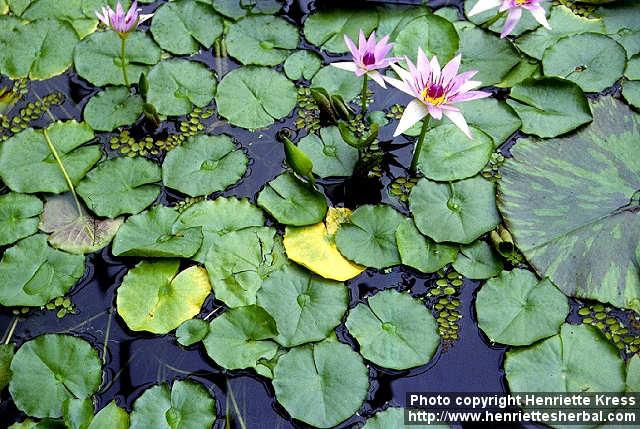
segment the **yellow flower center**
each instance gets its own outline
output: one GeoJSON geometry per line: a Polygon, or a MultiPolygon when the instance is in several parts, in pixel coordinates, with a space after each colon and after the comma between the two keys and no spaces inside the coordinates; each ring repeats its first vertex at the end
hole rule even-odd
{"type": "Polygon", "coordinates": [[[447,100],[446,94],[443,87],[438,84],[432,84],[427,86],[422,90],[420,94],[423,101],[429,104],[437,106],[446,102],[447,100]]]}

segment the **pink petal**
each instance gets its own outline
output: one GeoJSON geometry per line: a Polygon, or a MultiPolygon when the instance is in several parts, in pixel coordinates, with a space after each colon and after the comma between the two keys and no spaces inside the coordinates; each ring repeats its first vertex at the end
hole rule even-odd
{"type": "Polygon", "coordinates": [[[379,85],[383,88],[386,89],[386,85],[383,77],[379,72],[375,71],[371,71],[366,74],[379,85]]]}
{"type": "Polygon", "coordinates": [[[349,38],[345,33],[343,37],[345,42],[345,43],[350,51],[352,56],[354,60],[359,60],[360,57],[358,49],[350,38],[349,38]]]}
{"type": "Polygon", "coordinates": [[[427,105],[427,110],[428,108],[429,113],[433,118],[437,120],[441,120],[443,112],[441,108],[437,106],[433,105],[427,105]]]}
{"type": "Polygon", "coordinates": [[[374,52],[375,50],[376,42],[375,35],[375,31],[373,31],[370,35],[368,40],[367,41],[367,46],[366,48],[367,52],[374,52]]]}
{"type": "Polygon", "coordinates": [[[474,89],[480,86],[481,82],[479,81],[467,80],[459,87],[457,93],[464,93],[474,89]]]}
{"type": "Polygon", "coordinates": [[[473,137],[469,128],[461,112],[459,112],[448,110],[444,110],[444,114],[453,123],[470,139],[474,138],[473,137]]]}
{"type": "Polygon", "coordinates": [[[138,0],[134,0],[134,1],[128,11],[125,18],[125,22],[130,22],[136,18],[138,14],[137,1],[138,0]]]}
{"type": "Polygon", "coordinates": [[[464,93],[458,94],[448,99],[450,100],[448,101],[456,103],[489,97],[493,94],[487,92],[481,91],[470,91],[464,93]]]}
{"type": "Polygon", "coordinates": [[[531,13],[536,21],[546,28],[550,30],[551,28],[546,18],[546,12],[543,7],[542,7],[538,5],[536,6],[531,6],[527,8],[531,13]]]}
{"type": "Polygon", "coordinates": [[[469,16],[473,16],[486,11],[497,7],[501,5],[501,0],[479,0],[467,14],[469,16]]]}
{"type": "Polygon", "coordinates": [[[431,78],[434,83],[439,81],[441,73],[441,70],[437,57],[434,55],[431,60],[430,64],[431,70],[431,78]]]}
{"type": "Polygon", "coordinates": [[[448,62],[442,70],[442,74],[441,79],[443,86],[447,86],[456,75],[459,69],[461,61],[461,54],[457,54],[452,60],[448,62]]]}
{"type": "Polygon", "coordinates": [[[153,17],[154,14],[141,14],[140,16],[139,14],[138,24],[140,24],[144,22],[153,17]]]}
{"type": "Polygon", "coordinates": [[[501,33],[501,38],[505,37],[511,33],[521,18],[522,10],[521,8],[515,8],[509,10],[508,15],[501,33]]]}
{"type": "Polygon", "coordinates": [[[353,62],[333,62],[335,63],[330,63],[331,66],[344,70],[351,72],[356,72],[357,68],[358,69],[357,65],[353,62]]]}
{"type": "Polygon", "coordinates": [[[366,38],[362,29],[360,29],[359,34],[359,43],[358,50],[361,55],[363,55],[366,51],[367,42],[366,38]]]}
{"type": "Polygon", "coordinates": [[[393,136],[396,137],[404,132],[410,128],[415,124],[424,118],[429,113],[427,107],[423,103],[416,99],[414,99],[407,105],[405,109],[398,125],[395,131],[393,136]]]}
{"type": "Polygon", "coordinates": [[[447,91],[450,93],[454,93],[458,92],[461,87],[472,77],[478,72],[476,71],[469,71],[462,73],[453,78],[449,85],[448,84],[447,91]]]}
{"type": "Polygon", "coordinates": [[[418,70],[425,76],[429,76],[431,73],[431,68],[428,60],[426,55],[422,49],[418,48],[417,62],[418,70]]]}
{"type": "Polygon", "coordinates": [[[407,94],[415,97],[416,95],[415,93],[404,81],[396,79],[391,77],[385,76],[383,76],[384,80],[401,91],[407,94]]]}

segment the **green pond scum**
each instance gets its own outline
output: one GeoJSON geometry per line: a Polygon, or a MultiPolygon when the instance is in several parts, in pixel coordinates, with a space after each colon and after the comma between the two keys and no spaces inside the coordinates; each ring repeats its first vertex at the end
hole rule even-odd
{"type": "MultiPolygon", "coordinates": [[[[403,428],[408,392],[587,392],[634,393],[640,387],[640,0],[402,0],[316,1],[301,0],[0,0],[0,333],[0,426],[12,428],[135,429],[360,428],[403,428]]],[[[469,426],[451,417],[435,427],[464,428],[469,426]]],[[[549,421],[521,422],[512,427],[546,427],[549,421]]]]}

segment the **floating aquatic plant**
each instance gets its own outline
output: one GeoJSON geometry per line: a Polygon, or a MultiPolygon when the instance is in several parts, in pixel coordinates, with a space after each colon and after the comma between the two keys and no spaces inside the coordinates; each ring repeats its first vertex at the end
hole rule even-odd
{"type": "Polygon", "coordinates": [[[472,16],[500,6],[499,12],[503,13],[507,11],[507,16],[501,35],[502,39],[511,33],[521,18],[523,9],[528,10],[538,23],[550,30],[551,28],[546,18],[546,13],[544,9],[540,4],[544,0],[479,0],[471,10],[468,16],[472,16]]]}

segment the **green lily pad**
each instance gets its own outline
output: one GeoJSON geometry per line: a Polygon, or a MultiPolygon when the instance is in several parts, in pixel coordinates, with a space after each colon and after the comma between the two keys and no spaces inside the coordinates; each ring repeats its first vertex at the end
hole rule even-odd
{"type": "Polygon", "coordinates": [[[351,310],[346,321],[347,328],[359,343],[362,356],[375,364],[385,368],[398,369],[407,369],[423,365],[431,360],[440,342],[436,321],[430,312],[422,302],[405,293],[401,293],[395,290],[387,289],[368,298],[367,304],[361,303],[351,310]]]}
{"type": "Polygon", "coordinates": [[[94,134],[87,124],[71,121],[54,123],[45,130],[36,130],[29,128],[15,135],[0,145],[0,178],[12,191],[27,193],[45,192],[50,193],[61,193],[69,190],[67,182],[47,143],[46,139],[47,135],[66,169],[72,183],[76,185],[102,156],[102,152],[99,145],[81,146],[94,138],[94,134]]]}
{"type": "Polygon", "coordinates": [[[205,321],[201,319],[191,319],[182,323],[176,330],[176,335],[178,343],[184,346],[190,346],[203,340],[209,332],[209,324],[205,321]]]}
{"type": "Polygon", "coordinates": [[[479,176],[472,178],[446,184],[433,182],[426,179],[420,179],[410,194],[410,209],[414,217],[417,228],[424,234],[437,242],[447,241],[465,244],[472,242],[481,235],[495,228],[501,221],[495,205],[495,185],[479,176]]]}
{"type": "Polygon", "coordinates": [[[202,229],[203,237],[202,246],[192,258],[199,262],[204,263],[207,254],[213,242],[217,237],[230,232],[246,228],[264,226],[265,220],[263,212],[247,200],[233,197],[220,197],[212,201],[205,201],[199,202],[190,207],[181,214],[173,227],[174,232],[197,227],[202,229]]]}
{"type": "Polygon", "coordinates": [[[445,63],[455,55],[459,47],[459,36],[454,26],[446,19],[436,15],[428,14],[416,18],[409,22],[400,29],[395,40],[393,50],[394,56],[402,57],[407,56],[415,63],[417,56],[418,49],[421,48],[428,57],[437,56],[440,63],[445,63]]]}
{"type": "Polygon", "coordinates": [[[183,323],[198,314],[204,301],[211,292],[211,288],[206,271],[202,267],[194,266],[178,273],[180,264],[179,260],[164,260],[155,262],[143,261],[127,273],[117,291],[117,298],[116,303],[119,314],[132,331],[147,331],[158,334],[165,334],[175,329],[183,323]]]}
{"type": "Polygon", "coordinates": [[[111,131],[118,127],[132,124],[139,118],[143,111],[143,100],[141,96],[137,95],[132,95],[128,89],[124,87],[111,87],[106,89],[102,92],[91,98],[87,104],[84,111],[84,118],[88,125],[95,130],[100,131],[111,131]]]}
{"type": "Polygon", "coordinates": [[[0,245],[4,246],[15,242],[36,233],[38,229],[39,216],[43,210],[43,204],[41,200],[35,196],[10,192],[10,193],[0,196],[0,245]]]}
{"type": "Polygon", "coordinates": [[[307,80],[311,80],[321,67],[322,63],[322,60],[320,56],[314,52],[309,50],[298,50],[289,55],[285,61],[284,66],[284,71],[287,77],[292,80],[298,80],[303,78],[307,80]]]}
{"type": "Polygon", "coordinates": [[[507,351],[504,365],[507,379],[511,392],[621,392],[625,391],[624,364],[615,347],[604,338],[595,328],[585,325],[576,326],[563,324],[559,334],[526,348],[507,351]]]}
{"type": "Polygon", "coordinates": [[[283,173],[265,185],[263,189],[259,194],[257,200],[257,204],[272,215],[278,222],[288,225],[301,226],[315,224],[322,221],[327,213],[328,207],[325,196],[307,184],[299,180],[292,173],[283,173]]]}
{"type": "Polygon", "coordinates": [[[123,218],[109,219],[97,219],[86,212],[83,207],[80,211],[71,193],[47,197],[39,226],[40,230],[49,233],[49,243],[55,248],[74,254],[83,254],[92,253],[107,246],[111,241],[123,222],[123,218]]]}
{"type": "MultiPolygon", "coordinates": [[[[400,407],[390,407],[385,410],[377,412],[374,416],[368,419],[362,429],[395,429],[404,425],[405,419],[405,409],[400,407]]],[[[419,428],[442,429],[450,429],[451,426],[443,424],[428,424],[423,425],[412,423],[410,426],[419,428]]]]}
{"type": "Polygon", "coordinates": [[[531,344],[538,340],[557,334],[570,310],[567,298],[547,279],[539,281],[534,274],[526,270],[516,269],[509,272],[503,271],[500,276],[489,280],[477,293],[476,306],[479,327],[483,330],[492,342],[519,346],[531,344]]]}
{"type": "Polygon", "coordinates": [[[134,402],[130,418],[130,429],[136,429],[152,428],[157,429],[208,429],[212,427],[216,417],[216,402],[209,391],[202,384],[189,380],[175,380],[171,388],[166,384],[157,385],[145,390],[141,396],[134,402]]]}
{"type": "Polygon", "coordinates": [[[309,134],[300,140],[298,147],[307,154],[313,163],[313,172],[322,178],[336,176],[351,176],[358,159],[358,150],[350,146],[343,140],[337,127],[332,126],[319,129],[320,136],[313,134],[309,134]]]}
{"type": "Polygon", "coordinates": [[[520,63],[515,66],[504,76],[501,82],[495,84],[496,87],[503,88],[509,88],[529,78],[540,77],[542,73],[540,63],[534,60],[521,60],[520,63]]]}
{"type": "Polygon", "coordinates": [[[274,228],[262,227],[251,227],[236,231],[232,231],[213,240],[212,245],[206,258],[205,263],[216,298],[222,301],[229,307],[236,307],[255,304],[257,291],[265,280],[275,271],[279,270],[286,262],[282,240],[274,228]]]}
{"type": "Polygon", "coordinates": [[[514,86],[510,92],[511,99],[506,101],[516,112],[522,121],[522,131],[529,134],[533,134],[545,138],[554,137],[571,131],[582,125],[591,121],[592,117],[587,100],[579,86],[572,82],[557,78],[543,78],[541,79],[528,79],[514,86]]]}
{"type": "Polygon", "coordinates": [[[158,183],[161,179],[161,169],[153,162],[140,157],[136,158],[120,157],[101,162],[97,167],[90,171],[77,187],[77,191],[89,208],[99,216],[114,218],[122,214],[137,214],[153,203],[160,193],[160,187],[158,183]]]}
{"type": "Polygon", "coordinates": [[[115,401],[112,401],[98,412],[91,421],[87,429],[129,429],[130,422],[129,415],[126,411],[119,407],[118,407],[115,401]]]}
{"type": "Polygon", "coordinates": [[[27,21],[35,21],[50,18],[54,18],[71,26],[75,31],[78,37],[83,38],[97,29],[98,21],[94,14],[86,14],[82,7],[86,1],[72,0],[8,0],[8,6],[6,0],[0,1],[0,10],[2,10],[2,5],[11,7],[11,12],[16,15],[27,21]]]}
{"type": "Polygon", "coordinates": [[[246,2],[242,0],[212,0],[213,8],[219,13],[234,20],[237,20],[249,14],[275,14],[281,9],[283,5],[281,0],[262,0],[258,2],[246,2]]]}
{"type": "Polygon", "coordinates": [[[472,79],[474,80],[481,81],[483,86],[489,86],[501,82],[510,70],[520,62],[520,58],[510,42],[476,27],[464,28],[459,30],[460,39],[461,65],[461,71],[466,71],[475,70],[479,72],[472,79]]]}
{"type": "Polygon", "coordinates": [[[362,86],[362,78],[358,78],[353,72],[343,70],[329,65],[320,69],[312,79],[311,86],[315,88],[324,88],[329,94],[341,96],[345,102],[351,101],[361,94],[362,86]]]}
{"type": "Polygon", "coordinates": [[[329,8],[310,15],[304,22],[304,36],[309,42],[330,53],[344,53],[349,50],[344,42],[343,35],[347,36],[353,40],[357,41],[360,29],[368,36],[374,30],[378,23],[378,13],[372,8],[362,8],[358,9],[354,8],[345,9],[339,8],[329,8]]]}
{"type": "Polygon", "coordinates": [[[65,400],[76,398],[81,399],[88,398],[98,390],[102,381],[101,364],[97,350],[84,340],[69,335],[53,334],[46,334],[24,343],[17,351],[11,363],[12,378],[9,387],[11,395],[18,409],[33,417],[44,418],[56,418],[62,416],[62,406],[65,400]]]}
{"type": "Polygon", "coordinates": [[[247,66],[233,70],[224,77],[218,86],[216,101],[220,115],[228,119],[231,124],[237,126],[248,129],[254,129],[266,127],[289,114],[296,105],[297,93],[294,84],[281,74],[265,67],[247,66]]]}
{"type": "Polygon", "coordinates": [[[625,77],[631,80],[640,80],[640,53],[632,57],[627,61],[627,65],[624,73],[625,77]]]}
{"type": "Polygon", "coordinates": [[[635,251],[640,237],[640,220],[637,215],[640,184],[640,154],[635,145],[639,138],[640,116],[632,111],[623,103],[607,96],[592,104],[594,123],[567,138],[540,141],[520,140],[512,150],[513,158],[507,159],[501,171],[499,206],[518,247],[540,275],[548,277],[567,295],[592,299],[640,311],[640,273],[635,251]]]}
{"type": "Polygon", "coordinates": [[[72,429],[76,429],[87,428],[93,418],[93,404],[92,400],[88,398],[80,399],[73,399],[71,398],[64,401],[62,406],[63,412],[63,421],[67,428],[72,429]]]}
{"type": "Polygon", "coordinates": [[[458,272],[464,276],[471,279],[487,279],[498,275],[504,267],[502,260],[499,255],[490,245],[483,241],[477,241],[469,245],[461,247],[460,252],[453,264],[453,268],[458,272]]]}
{"type": "Polygon", "coordinates": [[[168,207],[158,205],[146,211],[128,218],[118,231],[113,243],[112,253],[116,256],[139,256],[162,257],[191,257],[197,252],[202,243],[202,231],[198,228],[192,228],[174,232],[173,227],[179,215],[178,211],[168,207]]]}
{"type": "Polygon", "coordinates": [[[160,114],[170,116],[186,115],[195,107],[203,107],[211,102],[215,94],[216,80],[213,74],[205,65],[187,60],[166,60],[154,66],[149,73],[148,77],[149,87],[147,97],[147,101],[153,105],[160,114]]]}
{"type": "Polygon", "coordinates": [[[640,51],[640,24],[638,23],[637,16],[639,8],[637,1],[631,0],[597,8],[596,14],[601,18],[604,24],[606,34],[613,38],[625,48],[628,58],[640,51]]]}
{"type": "Polygon", "coordinates": [[[623,83],[622,88],[622,94],[629,104],[640,110],[640,80],[637,81],[627,81],[623,83]]]}
{"type": "MultiPolygon", "coordinates": [[[[497,147],[503,143],[521,127],[522,123],[512,108],[508,106],[505,102],[492,98],[485,98],[465,102],[458,105],[466,120],[469,125],[480,130],[488,135],[492,138],[494,147],[497,147]]],[[[478,137],[474,132],[474,139],[483,137],[482,133],[478,137]]],[[[448,119],[443,119],[443,123],[451,123],[448,119]]],[[[431,131],[426,135],[428,136],[431,131]]]]}
{"type": "Polygon", "coordinates": [[[404,219],[397,228],[396,233],[396,240],[399,253],[401,257],[402,264],[409,266],[425,273],[433,273],[450,263],[456,260],[458,253],[458,248],[453,246],[433,242],[430,238],[423,236],[416,227],[412,219],[404,219]]]}
{"type": "Polygon", "coordinates": [[[44,80],[63,73],[71,66],[73,58],[73,51],[76,44],[79,40],[71,26],[55,19],[44,19],[31,22],[17,23],[10,33],[3,34],[0,38],[2,49],[0,56],[0,72],[12,79],[27,78],[34,80],[44,80]]]}
{"type": "Polygon", "coordinates": [[[284,355],[280,357],[274,369],[273,385],[277,399],[292,417],[316,427],[325,428],[333,427],[354,414],[360,407],[366,397],[369,386],[368,371],[360,356],[347,345],[333,340],[326,340],[319,343],[294,348],[284,355]]]}
{"type": "Polygon", "coordinates": [[[10,365],[15,353],[15,348],[14,344],[9,343],[0,345],[0,390],[3,390],[9,383],[11,378],[11,374],[10,365]]]}
{"type": "Polygon", "coordinates": [[[210,48],[216,39],[222,35],[223,29],[223,21],[210,5],[205,2],[183,0],[164,4],[156,10],[152,21],[151,32],[154,38],[162,49],[178,55],[193,54],[199,51],[200,47],[210,48]]]}
{"type": "Polygon", "coordinates": [[[494,147],[492,138],[475,127],[470,127],[474,138],[470,139],[454,124],[444,124],[428,130],[419,156],[418,169],[429,179],[440,181],[452,181],[470,177],[481,171],[488,162],[494,147]]]}
{"type": "Polygon", "coordinates": [[[545,75],[562,77],[574,82],[587,92],[599,92],[611,86],[623,75],[626,65],[626,52],[620,44],[611,38],[604,35],[593,33],[585,33],[562,38],[545,51],[542,62],[545,75]]]}
{"type": "Polygon", "coordinates": [[[629,360],[627,364],[626,388],[626,392],[635,392],[639,391],[640,387],[640,355],[634,355],[629,360]]]}
{"type": "Polygon", "coordinates": [[[42,306],[52,299],[66,294],[84,274],[84,257],[79,255],[72,255],[52,248],[47,245],[47,235],[37,234],[19,241],[16,245],[6,250],[0,263],[0,303],[4,306],[42,306]]]}
{"type": "Polygon", "coordinates": [[[348,291],[343,283],[322,278],[294,265],[287,265],[283,269],[272,274],[263,284],[257,295],[257,304],[263,308],[275,319],[278,335],[273,339],[284,347],[292,347],[311,342],[320,341],[328,337],[334,328],[339,325],[343,316],[347,309],[348,297],[348,291]]]}
{"type": "Polygon", "coordinates": [[[392,207],[385,205],[364,205],[355,210],[351,215],[348,222],[341,224],[336,235],[336,244],[340,252],[347,258],[361,265],[380,269],[400,264],[401,260],[396,241],[396,231],[404,217],[392,207]]]}
{"type": "Polygon", "coordinates": [[[225,39],[229,54],[243,64],[249,64],[269,66],[277,65],[283,62],[292,50],[297,48],[299,41],[297,28],[282,18],[270,15],[247,16],[230,25],[225,39]]]}
{"type": "MultiPolygon", "coordinates": [[[[74,54],[74,63],[77,73],[82,77],[97,86],[114,85],[125,85],[121,67],[120,50],[121,40],[115,32],[111,31],[95,33],[88,37],[77,45],[74,54]]],[[[159,62],[161,57],[161,50],[147,33],[139,32],[133,32],[127,37],[126,48],[127,73],[130,82],[137,82],[143,72],[147,72],[150,66],[159,62]]]]}
{"type": "Polygon", "coordinates": [[[278,344],[271,340],[278,334],[275,321],[264,309],[255,305],[250,305],[231,309],[212,321],[209,327],[209,332],[203,341],[208,355],[219,365],[227,369],[234,369],[255,368],[260,360],[273,358],[278,350],[278,344]]]}
{"type": "Polygon", "coordinates": [[[431,10],[425,5],[409,5],[389,3],[382,3],[377,6],[379,17],[379,23],[376,30],[379,35],[389,35],[391,41],[396,39],[398,33],[409,23],[418,17],[431,14],[431,10]]]}
{"type": "Polygon", "coordinates": [[[214,136],[199,135],[190,138],[181,145],[169,152],[165,158],[162,167],[163,181],[165,185],[193,197],[211,194],[215,192],[222,191],[236,183],[242,178],[246,171],[249,159],[242,149],[238,149],[232,139],[226,135],[214,136]]]}

